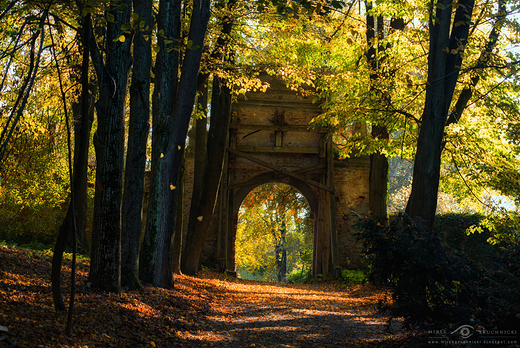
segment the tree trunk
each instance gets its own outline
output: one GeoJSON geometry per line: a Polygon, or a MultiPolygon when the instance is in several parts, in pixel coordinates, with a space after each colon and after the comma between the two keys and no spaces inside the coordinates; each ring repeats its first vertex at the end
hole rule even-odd
{"type": "MultiPolygon", "coordinates": [[[[497,43],[506,19],[506,4],[505,0],[498,0],[498,9],[493,27],[488,36],[488,40],[477,61],[478,62],[478,66],[483,67],[488,64],[491,59],[492,55],[497,43]]],[[[470,84],[462,90],[452,111],[449,115],[446,124],[446,126],[459,121],[462,115],[473,95],[473,90],[480,80],[480,76],[477,69],[472,71],[472,74],[470,84]]]]}
{"type": "Polygon", "coordinates": [[[378,152],[370,155],[369,193],[369,198],[370,210],[375,218],[382,223],[386,223],[388,219],[387,214],[387,197],[388,175],[388,161],[387,156],[378,152]]]}
{"type": "MultiPolygon", "coordinates": [[[[182,256],[181,266],[184,273],[192,275],[198,271],[200,254],[214,210],[222,174],[222,169],[227,143],[227,136],[231,114],[231,93],[224,80],[214,75],[212,88],[211,111],[210,128],[207,141],[206,160],[200,195],[196,197],[196,201],[192,200],[186,240],[182,256]]],[[[219,58],[225,62],[230,59],[221,53],[227,45],[233,24],[232,18],[224,17],[222,31],[217,43],[217,47],[212,57],[219,58]]],[[[227,3],[228,9],[232,9],[237,0],[232,0],[227,3]]],[[[218,6],[224,6],[222,2],[218,6]]]]}
{"type": "Polygon", "coordinates": [[[185,158],[183,158],[181,168],[181,172],[179,176],[179,186],[177,187],[178,193],[177,201],[178,199],[176,218],[175,230],[173,238],[172,261],[172,272],[175,274],[181,274],[181,258],[183,230],[184,201],[185,183],[185,158]]]}
{"type": "Polygon", "coordinates": [[[198,90],[199,94],[198,101],[199,112],[203,112],[204,116],[199,118],[195,121],[195,139],[194,166],[193,173],[194,171],[193,185],[190,209],[190,213],[197,212],[199,206],[203,188],[204,176],[206,163],[207,129],[208,118],[207,117],[208,89],[207,81],[208,79],[208,74],[199,74],[198,79],[198,90]]]}
{"type": "Polygon", "coordinates": [[[201,192],[203,196],[199,201],[200,203],[197,210],[190,211],[190,217],[188,225],[188,231],[181,265],[184,273],[192,275],[198,271],[200,254],[214,210],[218,191],[222,174],[222,168],[227,142],[227,136],[231,113],[231,95],[227,86],[221,81],[219,77],[215,76],[213,81],[212,106],[212,110],[210,128],[207,145],[207,163],[205,167],[203,185],[201,192]]]}
{"type": "Polygon", "coordinates": [[[286,227],[285,218],[285,214],[283,215],[284,221],[282,221],[282,226],[280,230],[281,244],[281,261],[280,278],[280,282],[286,282],[287,268],[287,254],[286,235],[287,231],[286,227]]]}
{"type": "MultiPolygon", "coordinates": [[[[281,225],[276,233],[276,228],[272,232],[274,237],[275,243],[274,247],[275,251],[275,261],[277,273],[277,282],[286,282],[287,266],[287,261],[286,238],[286,234],[285,213],[278,212],[277,221],[281,215],[281,225]],[[278,236],[277,232],[280,234],[278,236]]],[[[281,207],[284,209],[285,207],[285,202],[281,207]]]]}
{"type": "Polygon", "coordinates": [[[166,156],[169,151],[173,151],[169,146],[169,139],[173,121],[172,120],[175,96],[177,92],[178,78],[179,55],[178,50],[169,50],[165,38],[180,40],[180,30],[181,0],[161,0],[159,4],[159,12],[157,18],[158,30],[163,31],[165,35],[158,37],[159,51],[157,55],[155,67],[155,84],[153,96],[153,110],[152,156],[149,201],[145,234],[140,254],[139,272],[141,280],[159,286],[169,287],[173,285],[172,276],[165,275],[165,281],[161,277],[161,270],[163,257],[161,253],[171,244],[169,240],[173,231],[173,221],[169,221],[169,212],[174,211],[173,198],[176,182],[171,181],[170,176],[173,169],[166,156]]]}
{"type": "MultiPolygon", "coordinates": [[[[151,54],[151,40],[145,38],[144,34],[149,35],[149,32],[145,33],[138,31],[134,34],[133,49],[133,59],[132,80],[130,88],[130,113],[124,187],[124,192],[122,208],[122,234],[121,238],[122,248],[122,285],[134,289],[140,288],[139,279],[139,253],[141,230],[141,215],[144,192],[144,175],[146,163],[146,153],[149,128],[150,108],[150,88],[152,55],[151,54]]],[[[134,0],[134,10],[144,21],[146,26],[152,27],[152,0],[134,0]]]]}
{"type": "Polygon", "coordinates": [[[122,34],[121,25],[130,22],[131,6],[131,0],[123,0],[119,2],[110,2],[109,13],[113,15],[115,20],[107,23],[106,54],[106,62],[103,66],[95,65],[100,87],[99,99],[96,105],[98,120],[98,126],[94,138],[97,165],[92,238],[92,247],[89,280],[93,286],[107,291],[120,292],[121,252],[121,218],[122,184],[124,157],[124,112],[126,100],[128,76],[131,62],[130,55],[131,39],[120,40],[122,34]]]}
{"type": "Polygon", "coordinates": [[[90,30],[90,17],[88,14],[83,21],[82,48],[83,46],[82,75],[81,80],[82,88],[81,103],[76,103],[82,105],[82,114],[75,128],[74,162],[73,173],[73,199],[69,204],[66,216],[60,227],[53,254],[51,273],[51,281],[54,306],[56,311],[63,311],[65,308],[61,290],[61,269],[64,250],[74,227],[74,212],[76,216],[76,229],[84,228],[87,215],[86,202],[87,180],[87,170],[89,143],[92,121],[90,117],[92,114],[91,110],[92,101],[89,95],[88,76],[89,54],[88,46],[90,30]]]}
{"type": "MultiPolygon", "coordinates": [[[[386,201],[387,195],[388,173],[388,161],[385,155],[378,151],[370,155],[369,192],[369,209],[373,217],[385,224],[387,220],[387,206],[386,201]]],[[[371,90],[378,95],[377,101],[381,101],[382,97],[378,87],[380,77],[378,69],[378,59],[376,47],[376,20],[370,12],[372,10],[373,4],[371,0],[364,2],[367,10],[366,21],[366,37],[368,49],[365,55],[368,63],[371,68],[370,78],[371,86],[371,90]]],[[[388,132],[385,125],[377,124],[372,125],[372,130],[371,134],[374,139],[388,139],[388,132]]],[[[383,30],[381,17],[377,17],[377,39],[381,41],[383,30]]]]}
{"type": "Polygon", "coordinates": [[[97,88],[94,84],[88,85],[88,75],[87,77],[87,85],[86,89],[88,106],[83,110],[83,101],[73,104],[72,108],[74,115],[75,122],[74,127],[75,138],[74,151],[74,173],[79,172],[77,178],[75,177],[74,181],[77,186],[75,189],[76,203],[75,207],[76,215],[76,226],[79,245],[81,251],[86,252],[90,252],[90,244],[88,240],[86,232],[88,223],[88,198],[87,189],[88,184],[87,180],[88,166],[88,153],[90,141],[90,136],[94,115],[94,96],[97,88]],[[84,120],[82,115],[85,111],[87,114],[87,120],[84,120]],[[89,95],[89,87],[91,91],[89,95]]]}
{"type": "Polygon", "coordinates": [[[198,106],[203,116],[197,119],[195,123],[195,150],[194,173],[194,179],[192,195],[192,206],[197,205],[200,198],[204,177],[203,177],[206,160],[206,154],[208,115],[207,109],[208,99],[208,76],[205,74],[199,74],[198,81],[199,89],[198,106]]]}
{"type": "MultiPolygon", "coordinates": [[[[170,137],[166,137],[164,143],[166,147],[158,157],[162,159],[164,172],[160,173],[158,180],[151,182],[151,189],[150,196],[157,195],[154,199],[157,211],[151,210],[152,205],[149,206],[147,229],[147,235],[152,233],[156,236],[153,241],[145,236],[145,241],[148,240],[148,260],[147,264],[149,281],[154,285],[168,288],[173,286],[172,257],[172,239],[175,227],[178,194],[174,191],[179,182],[181,161],[183,157],[186,138],[196,94],[198,73],[200,65],[205,36],[210,13],[210,0],[202,0],[193,2],[193,9],[188,37],[188,41],[192,42],[192,47],[186,50],[181,71],[181,76],[177,91],[173,113],[159,113],[160,117],[173,116],[170,128],[166,128],[170,137]]],[[[152,163],[152,180],[155,178],[152,163]]],[[[157,94],[157,98],[161,99],[161,94],[157,94]]]]}
{"type": "Polygon", "coordinates": [[[433,226],[437,204],[438,187],[440,176],[442,145],[447,117],[462,63],[463,50],[459,47],[466,44],[469,31],[469,25],[474,5],[474,0],[459,0],[455,7],[450,0],[444,0],[437,3],[435,16],[431,7],[429,24],[430,34],[430,41],[428,61],[428,75],[425,104],[423,112],[415,159],[411,194],[407,205],[406,212],[410,217],[422,219],[430,231],[433,226]],[[450,31],[452,8],[456,8],[451,35],[450,31]]]}
{"type": "MultiPolygon", "coordinates": [[[[384,106],[390,107],[391,103],[390,96],[385,92],[381,91],[378,87],[381,76],[379,69],[380,59],[380,55],[387,47],[380,43],[384,38],[384,22],[381,16],[377,17],[377,22],[369,12],[372,8],[372,1],[366,1],[367,14],[366,19],[366,36],[368,49],[366,55],[367,60],[372,70],[370,77],[372,88],[377,94],[377,101],[384,106]],[[375,23],[377,23],[377,28],[378,50],[376,50],[376,36],[375,23]]],[[[377,219],[380,223],[386,224],[388,220],[387,211],[388,169],[388,158],[380,151],[370,154],[369,197],[369,208],[373,217],[377,219]]],[[[382,122],[378,122],[372,126],[371,136],[375,139],[389,141],[389,133],[386,125],[382,122]]],[[[404,20],[397,18],[392,18],[389,31],[404,29],[404,20]]]]}

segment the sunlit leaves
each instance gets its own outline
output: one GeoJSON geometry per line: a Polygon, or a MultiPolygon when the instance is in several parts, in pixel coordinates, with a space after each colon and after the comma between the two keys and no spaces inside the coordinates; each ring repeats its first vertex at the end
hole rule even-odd
{"type": "MultiPolygon", "coordinates": [[[[296,20],[290,17],[280,17],[279,13],[267,11],[260,16],[255,37],[251,40],[258,50],[248,58],[264,66],[269,72],[285,79],[287,85],[296,90],[304,84],[315,87],[325,112],[313,120],[315,125],[333,127],[335,131],[334,139],[337,157],[348,157],[354,154],[369,154],[379,151],[390,157],[397,156],[410,160],[415,157],[415,146],[425,101],[429,32],[427,27],[428,17],[427,3],[420,1],[377,1],[370,12],[374,17],[382,16],[384,35],[376,35],[373,42],[367,43],[364,7],[360,6],[359,11],[347,11],[348,6],[343,8],[343,14],[331,13],[325,18],[317,16],[301,16],[296,20]],[[371,124],[384,125],[391,134],[389,142],[369,137],[371,124]],[[377,70],[373,70],[365,58],[370,44],[377,49],[377,70]],[[404,30],[391,30],[390,19],[402,18],[405,24],[404,30]],[[364,132],[355,131],[365,127],[364,132]],[[377,82],[371,80],[376,76],[377,82]]],[[[485,157],[490,159],[485,166],[489,172],[494,164],[504,167],[497,158],[516,150],[508,144],[500,130],[509,129],[510,138],[515,139],[515,124],[519,121],[517,107],[519,98],[512,82],[516,77],[516,65],[507,63],[519,59],[510,49],[518,44],[520,29],[517,18],[508,15],[495,50],[491,53],[487,65],[500,68],[475,69],[480,63],[481,55],[486,46],[497,15],[497,6],[486,2],[476,2],[469,41],[448,53],[452,54],[464,51],[464,61],[454,97],[455,101],[463,88],[470,86],[474,77],[478,75],[480,79],[463,117],[469,120],[460,124],[462,128],[460,137],[448,131],[449,138],[444,153],[446,179],[445,190],[453,190],[464,210],[469,206],[476,208],[474,197],[484,191],[507,191],[506,186],[499,190],[497,184],[476,175],[483,166],[478,163],[482,151],[488,152],[485,157]],[[461,173],[467,168],[468,173],[461,175],[450,165],[455,157],[459,159],[461,146],[465,153],[475,152],[465,157],[465,164],[457,163],[461,173]],[[490,130],[485,137],[471,131],[472,123],[478,128],[490,130]],[[477,188],[468,189],[463,177],[477,188]],[[451,145],[453,137],[459,137],[456,148],[451,145]]],[[[515,158],[501,173],[511,173],[516,164],[515,158]]],[[[454,23],[455,28],[462,23],[454,23]]]]}
{"type": "Polygon", "coordinates": [[[243,275],[248,272],[265,280],[277,280],[277,259],[280,263],[280,255],[276,255],[277,247],[287,249],[287,271],[301,271],[302,267],[307,270],[311,260],[307,256],[312,253],[312,222],[307,202],[299,192],[287,185],[274,183],[260,186],[253,190],[244,200],[241,207],[239,220],[237,228],[236,249],[236,262],[239,270],[248,270],[243,275]]]}

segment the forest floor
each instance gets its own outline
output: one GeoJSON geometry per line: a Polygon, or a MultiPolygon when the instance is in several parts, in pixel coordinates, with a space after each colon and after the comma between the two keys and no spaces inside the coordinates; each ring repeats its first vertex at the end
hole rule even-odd
{"type": "MultiPolygon", "coordinates": [[[[78,260],[76,300],[71,338],[65,336],[67,313],[55,313],[52,301],[50,278],[52,254],[0,246],[0,325],[8,327],[10,339],[21,347],[402,347],[414,341],[414,336],[402,329],[400,320],[394,320],[390,332],[387,326],[388,318],[377,311],[378,303],[389,298],[390,294],[369,285],[347,287],[339,282],[327,281],[310,284],[288,284],[241,280],[217,273],[205,271],[195,277],[175,276],[175,289],[169,290],[145,286],[140,290],[132,291],[124,290],[119,294],[107,294],[87,286],[88,260],[78,260]]],[[[63,268],[63,289],[66,303],[70,286],[70,259],[66,259],[63,268]]]]}

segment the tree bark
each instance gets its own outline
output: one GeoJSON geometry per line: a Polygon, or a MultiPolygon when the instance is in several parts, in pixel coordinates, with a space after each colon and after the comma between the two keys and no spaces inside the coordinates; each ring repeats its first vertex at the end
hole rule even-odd
{"type": "MultiPolygon", "coordinates": [[[[385,154],[378,150],[370,155],[369,192],[369,209],[373,217],[385,225],[388,219],[387,214],[388,167],[388,160],[385,154]]],[[[390,106],[389,97],[379,90],[378,86],[380,78],[379,67],[378,50],[376,50],[376,36],[375,19],[369,12],[372,8],[372,1],[366,1],[367,14],[366,17],[366,36],[368,49],[366,55],[366,57],[371,69],[370,79],[372,87],[371,88],[377,95],[377,101],[384,105],[390,106]]],[[[378,139],[388,141],[389,135],[387,128],[381,121],[377,121],[377,123],[372,125],[371,135],[374,139],[378,139]]],[[[379,43],[383,38],[383,17],[377,17],[377,38],[379,43]]],[[[381,44],[378,44],[380,52],[385,49],[381,44]]]]}
{"type": "Polygon", "coordinates": [[[214,210],[218,191],[220,184],[222,173],[222,168],[227,141],[227,135],[231,114],[231,93],[227,86],[221,81],[219,77],[215,76],[213,81],[212,106],[212,113],[207,145],[207,163],[205,167],[203,184],[201,192],[204,196],[199,201],[200,203],[197,210],[190,211],[190,219],[188,225],[188,231],[181,266],[185,274],[194,274],[198,272],[200,254],[214,210]]]}
{"type": "Polygon", "coordinates": [[[282,213],[282,217],[281,226],[279,229],[280,236],[275,245],[276,263],[278,272],[277,277],[278,282],[286,282],[287,268],[287,256],[286,239],[286,235],[287,231],[285,221],[285,213],[282,213]]]}
{"type": "Polygon", "coordinates": [[[370,155],[369,191],[369,200],[370,210],[374,218],[375,218],[382,223],[386,224],[388,219],[387,214],[387,199],[388,177],[388,160],[386,156],[379,151],[370,155]]]}
{"type": "Polygon", "coordinates": [[[163,258],[162,252],[171,244],[169,240],[173,231],[173,221],[169,221],[169,212],[173,210],[173,195],[176,183],[169,178],[172,171],[171,163],[166,161],[168,151],[173,151],[169,146],[169,139],[172,128],[174,103],[178,86],[178,77],[179,55],[178,50],[170,50],[165,40],[169,39],[180,40],[181,14],[181,0],[161,0],[159,4],[159,12],[157,18],[158,30],[163,31],[165,35],[158,37],[159,51],[157,55],[155,66],[155,84],[152,102],[153,106],[152,113],[153,121],[152,144],[152,157],[149,201],[145,234],[140,254],[139,272],[141,280],[159,286],[169,287],[173,285],[172,275],[166,275],[164,281],[161,277],[161,265],[163,258]]]}
{"type": "Polygon", "coordinates": [[[53,254],[51,273],[51,282],[54,306],[56,311],[64,311],[65,307],[61,290],[61,270],[63,255],[66,246],[74,226],[74,212],[76,216],[76,229],[85,228],[87,212],[86,203],[88,154],[90,133],[92,124],[91,116],[93,115],[91,105],[92,101],[89,94],[88,77],[89,55],[88,45],[90,30],[90,14],[83,19],[83,27],[82,42],[83,52],[81,80],[82,88],[81,103],[75,103],[81,105],[82,113],[75,127],[74,161],[73,168],[73,188],[74,194],[68,208],[67,213],[60,227],[53,254]]]}
{"type": "Polygon", "coordinates": [[[437,204],[437,199],[440,174],[442,144],[447,117],[462,63],[463,49],[461,45],[466,45],[469,32],[469,25],[474,5],[474,0],[459,0],[456,6],[449,0],[442,0],[437,3],[435,17],[431,6],[429,23],[430,35],[430,40],[428,62],[428,74],[425,104],[423,111],[421,126],[417,144],[412,185],[412,190],[406,209],[407,214],[413,218],[419,218],[423,220],[427,229],[431,230],[433,226],[437,204]],[[452,30],[450,35],[451,10],[456,7],[452,30]]]}
{"type": "MultiPolygon", "coordinates": [[[[231,92],[226,84],[226,80],[215,75],[213,79],[211,106],[210,128],[207,141],[206,160],[200,196],[195,197],[196,201],[192,200],[186,241],[181,259],[181,266],[184,273],[192,275],[198,272],[200,254],[214,210],[222,174],[222,169],[227,142],[227,136],[231,114],[231,92]]],[[[218,58],[225,63],[230,59],[221,53],[228,43],[233,24],[232,18],[224,17],[221,35],[218,40],[214,58],[218,58]]],[[[235,0],[230,0],[227,5],[228,9],[232,9],[236,2],[235,0]]]]}
{"type": "Polygon", "coordinates": [[[172,261],[172,272],[175,274],[182,274],[181,269],[181,256],[182,248],[184,217],[183,219],[184,211],[183,206],[184,206],[185,180],[185,158],[183,158],[181,166],[181,171],[179,177],[178,195],[177,200],[178,200],[176,217],[175,230],[173,238],[172,261]]]}
{"type": "Polygon", "coordinates": [[[75,207],[76,215],[76,226],[79,245],[81,251],[86,252],[90,252],[90,244],[86,233],[88,222],[88,196],[87,192],[88,184],[87,180],[88,168],[88,154],[90,142],[90,136],[94,115],[94,103],[95,101],[93,96],[96,92],[97,87],[93,84],[88,85],[88,75],[87,78],[87,91],[82,93],[87,93],[87,108],[83,108],[83,100],[78,103],[74,103],[72,107],[75,121],[74,128],[75,137],[74,152],[74,173],[79,171],[78,176],[74,181],[77,186],[75,189],[76,203],[75,207]],[[87,118],[85,121],[82,115],[86,112],[87,118]]]}
{"type": "Polygon", "coordinates": [[[109,13],[113,15],[115,20],[107,24],[106,51],[106,61],[104,65],[99,65],[99,56],[95,60],[95,66],[100,88],[99,99],[96,105],[98,125],[94,138],[97,165],[92,238],[92,247],[89,280],[93,286],[111,292],[120,292],[121,264],[121,218],[122,184],[124,157],[124,138],[125,134],[124,113],[127,91],[128,75],[131,63],[130,55],[131,39],[125,36],[124,41],[119,38],[124,34],[121,30],[121,25],[130,22],[131,6],[131,0],[123,0],[109,3],[109,13]]]}
{"type": "MultiPolygon", "coordinates": [[[[149,252],[148,257],[148,278],[153,285],[169,288],[173,286],[172,256],[172,239],[175,227],[178,195],[175,189],[179,184],[181,162],[184,155],[185,142],[196,94],[197,80],[208,22],[210,14],[210,0],[193,1],[193,9],[188,37],[188,41],[192,43],[192,47],[188,47],[183,60],[179,84],[172,114],[166,113],[159,113],[160,117],[172,116],[171,126],[168,130],[170,136],[165,139],[164,144],[167,145],[159,156],[163,163],[162,169],[166,170],[154,182],[153,165],[152,163],[152,177],[150,197],[157,195],[154,199],[155,203],[149,206],[147,229],[147,234],[152,233],[156,236],[153,241],[148,239],[149,252]],[[153,207],[158,210],[149,210],[153,207]]],[[[159,93],[156,98],[161,99],[159,93]]]]}
{"type": "MultiPolygon", "coordinates": [[[[487,42],[479,57],[477,67],[485,67],[489,62],[492,56],[493,51],[497,43],[506,19],[506,5],[505,0],[498,0],[498,12],[495,18],[495,22],[493,28],[489,34],[487,42]]],[[[459,121],[462,115],[473,95],[473,91],[480,79],[480,75],[473,69],[470,84],[462,90],[452,111],[449,115],[446,124],[446,126],[459,121]]]]}
{"type": "Polygon", "coordinates": [[[198,118],[195,122],[195,132],[194,175],[193,185],[190,209],[190,212],[197,211],[198,206],[200,203],[204,179],[204,172],[206,164],[206,156],[207,134],[208,134],[207,127],[208,120],[207,116],[208,90],[207,80],[209,76],[206,74],[199,74],[198,79],[198,90],[199,94],[197,106],[202,109],[203,117],[198,118]]]}
{"type": "MultiPolygon", "coordinates": [[[[121,238],[122,248],[122,285],[134,289],[140,288],[139,277],[139,253],[141,230],[141,215],[144,192],[144,177],[146,162],[146,155],[150,114],[150,89],[152,56],[151,51],[151,41],[143,36],[151,33],[138,31],[134,34],[133,49],[133,59],[132,80],[130,88],[130,111],[127,152],[125,170],[124,193],[122,207],[122,234],[121,238]]],[[[152,27],[152,0],[134,0],[134,11],[145,22],[145,26],[152,27]]]]}

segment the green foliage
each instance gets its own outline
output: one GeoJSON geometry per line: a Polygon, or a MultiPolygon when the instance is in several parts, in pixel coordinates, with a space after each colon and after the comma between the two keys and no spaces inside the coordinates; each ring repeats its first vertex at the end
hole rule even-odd
{"type": "Polygon", "coordinates": [[[2,226],[0,233],[0,238],[23,244],[32,241],[38,241],[44,244],[52,243],[57,230],[64,216],[64,209],[68,193],[68,172],[66,158],[63,154],[64,144],[58,141],[60,136],[64,137],[63,130],[55,122],[51,128],[49,124],[55,117],[46,117],[46,109],[32,109],[33,115],[37,117],[23,119],[19,124],[18,130],[8,149],[10,155],[2,163],[2,181],[0,185],[0,222],[2,226]]]}
{"type": "MultiPolygon", "coordinates": [[[[314,120],[315,125],[332,127],[334,131],[335,153],[341,158],[361,154],[369,154],[379,151],[390,157],[399,157],[412,161],[415,155],[418,132],[424,107],[428,72],[427,49],[430,36],[428,30],[428,6],[424,3],[409,3],[390,1],[369,1],[373,7],[369,12],[372,16],[384,18],[382,31],[377,23],[377,34],[371,42],[367,42],[367,26],[365,9],[361,3],[358,12],[348,4],[339,11],[333,11],[326,16],[282,16],[275,11],[260,13],[249,40],[253,49],[242,54],[249,64],[254,64],[285,80],[288,86],[296,90],[304,84],[315,88],[315,99],[323,104],[324,113],[314,120]],[[385,141],[368,136],[372,125],[385,126],[390,134],[390,141],[385,141]],[[403,20],[405,24],[403,30],[394,30],[387,25],[390,18],[403,20]],[[371,46],[376,51],[377,69],[370,65],[366,57],[371,46]]],[[[472,90],[472,96],[460,119],[446,128],[442,161],[441,188],[443,200],[439,205],[443,212],[454,211],[455,204],[459,206],[458,212],[470,211],[487,212],[488,206],[497,205],[493,200],[499,193],[512,200],[518,199],[519,183],[518,133],[520,117],[518,104],[520,90],[517,73],[518,55],[510,48],[518,43],[519,34],[518,16],[511,15],[515,10],[510,1],[505,1],[512,13],[507,13],[504,25],[496,46],[486,59],[486,68],[475,68],[482,65],[482,53],[490,42],[490,34],[497,17],[498,2],[475,1],[475,13],[479,13],[479,18],[472,23],[471,34],[464,48],[464,59],[454,96],[454,103],[465,88],[472,90]]],[[[399,199],[399,210],[404,210],[408,196],[408,188],[390,193],[399,199]]]]}
{"type": "MultiPolygon", "coordinates": [[[[388,286],[393,290],[394,304],[390,309],[394,315],[404,317],[408,325],[414,325],[449,329],[470,323],[486,327],[499,327],[503,328],[518,324],[518,319],[514,316],[520,312],[520,278],[511,272],[508,264],[513,259],[505,260],[498,257],[484,266],[469,259],[462,253],[445,248],[438,233],[427,231],[420,221],[415,221],[401,213],[397,218],[393,219],[387,227],[369,218],[360,219],[358,226],[361,232],[357,235],[362,242],[371,267],[371,278],[376,284],[388,286]]],[[[512,243],[507,246],[518,250],[518,243],[512,243]]],[[[516,259],[514,263],[518,264],[520,260],[516,259]]]]}
{"type": "Polygon", "coordinates": [[[517,277],[520,277],[520,263],[517,261],[520,260],[520,216],[518,212],[504,210],[500,210],[488,216],[480,221],[479,225],[474,226],[467,231],[469,237],[474,235],[486,238],[488,242],[495,247],[492,250],[491,260],[502,264],[509,272],[517,277]]]}
{"type": "Polygon", "coordinates": [[[310,267],[302,267],[302,270],[294,269],[287,276],[287,282],[290,283],[304,283],[308,282],[311,278],[312,273],[310,267]]]}
{"type": "Polygon", "coordinates": [[[363,270],[358,270],[342,269],[342,277],[345,281],[348,286],[359,285],[367,283],[369,280],[369,275],[363,270]]]}
{"type": "Polygon", "coordinates": [[[72,3],[48,3],[18,1],[10,11],[4,13],[0,22],[0,49],[3,53],[0,59],[0,222],[0,238],[20,244],[34,243],[53,244],[59,227],[64,217],[70,194],[67,136],[67,126],[74,132],[72,103],[76,101],[79,94],[77,61],[81,56],[77,50],[77,33],[70,29],[77,26],[78,10],[72,3]],[[32,90],[23,90],[23,84],[30,77],[32,90]],[[65,123],[65,106],[70,124],[65,123]],[[32,62],[35,66],[31,76],[29,67],[32,62]],[[32,48],[31,41],[34,36],[38,38],[32,48]],[[56,15],[48,17],[48,10],[56,15]]]}
{"type": "Polygon", "coordinates": [[[518,211],[510,211],[503,209],[501,209],[483,219],[480,220],[478,225],[474,226],[468,231],[468,235],[473,235],[476,231],[479,234],[484,234],[489,235],[488,242],[494,245],[497,245],[501,243],[520,243],[520,236],[519,232],[520,228],[520,217],[518,211]]]}
{"type": "Polygon", "coordinates": [[[299,283],[303,283],[307,282],[311,279],[312,275],[312,245],[303,250],[300,254],[300,259],[298,263],[287,276],[287,282],[299,283]]]}

